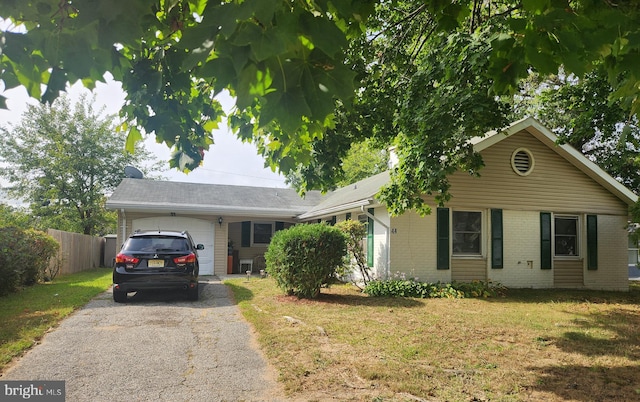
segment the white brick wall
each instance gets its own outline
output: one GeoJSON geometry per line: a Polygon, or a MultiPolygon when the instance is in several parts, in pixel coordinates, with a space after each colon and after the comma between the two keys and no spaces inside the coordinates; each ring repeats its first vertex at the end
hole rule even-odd
{"type": "Polygon", "coordinates": [[[391,268],[392,274],[403,273],[408,277],[418,277],[420,281],[429,282],[451,282],[451,270],[436,270],[436,263],[437,252],[436,247],[436,218],[435,211],[430,215],[422,217],[413,212],[408,212],[398,217],[393,217],[391,228],[391,268]]]}
{"type": "Polygon", "coordinates": [[[488,278],[492,281],[500,283],[508,287],[529,288],[546,288],[553,287],[553,270],[540,270],[540,213],[536,211],[521,211],[503,210],[504,252],[504,269],[489,269],[488,278]]]}
{"type": "Polygon", "coordinates": [[[628,290],[629,286],[628,276],[627,235],[626,227],[627,223],[626,217],[618,216],[598,215],[597,219],[598,223],[598,270],[584,270],[584,278],[585,286],[591,289],[614,290],[628,290]]]}

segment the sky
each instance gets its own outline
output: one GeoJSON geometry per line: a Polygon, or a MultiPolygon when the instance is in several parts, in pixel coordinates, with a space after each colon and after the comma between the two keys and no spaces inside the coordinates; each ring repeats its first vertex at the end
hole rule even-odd
{"type": "MultiPolygon", "coordinates": [[[[149,135],[145,142],[145,147],[155,155],[157,159],[166,162],[166,171],[159,173],[169,180],[185,182],[285,188],[284,177],[264,167],[264,159],[257,154],[257,150],[253,144],[243,143],[232,134],[224,121],[220,124],[220,129],[213,133],[215,144],[205,153],[203,165],[188,174],[167,167],[171,152],[166,145],[156,143],[154,135],[149,135]]],[[[15,88],[4,92],[0,82],[0,94],[8,98],[7,103],[8,110],[0,109],[0,126],[6,127],[19,124],[28,103],[37,104],[37,100],[30,98],[24,88],[15,88]]],[[[116,115],[124,101],[124,93],[119,83],[107,78],[107,83],[98,83],[94,92],[96,96],[93,110],[99,110],[104,106],[106,115],[116,115]]],[[[71,98],[72,104],[84,93],[90,94],[92,92],[77,83],[66,89],[71,98]]],[[[227,112],[233,105],[233,101],[229,96],[219,99],[227,112]]]]}

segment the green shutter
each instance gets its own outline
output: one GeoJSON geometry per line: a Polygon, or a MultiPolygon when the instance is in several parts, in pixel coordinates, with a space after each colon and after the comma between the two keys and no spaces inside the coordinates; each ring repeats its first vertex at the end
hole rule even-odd
{"type": "Polygon", "coordinates": [[[492,209],[491,212],[491,268],[504,268],[503,263],[503,218],[501,209],[492,209]]]}
{"type": "Polygon", "coordinates": [[[350,213],[346,213],[346,217],[345,219],[347,220],[351,220],[351,213],[349,212],[350,213]]]}
{"type": "MultiPolygon", "coordinates": [[[[367,265],[372,268],[374,264],[374,221],[371,217],[367,217],[367,265]]],[[[370,207],[367,211],[370,215],[374,215],[374,209],[370,207]]]]}
{"type": "Polygon", "coordinates": [[[284,229],[284,222],[280,221],[276,221],[275,224],[275,231],[279,231],[284,229]]]}
{"type": "Polygon", "coordinates": [[[241,247],[250,247],[251,245],[251,222],[249,221],[244,221],[242,222],[241,233],[241,247]]]}
{"type": "Polygon", "coordinates": [[[545,212],[540,212],[540,219],[541,263],[541,269],[552,269],[552,242],[551,219],[551,213],[545,212]]]}
{"type": "Polygon", "coordinates": [[[337,218],[336,216],[332,216],[330,221],[330,225],[333,226],[337,223],[337,218]]]}
{"type": "Polygon", "coordinates": [[[437,269],[449,269],[449,262],[450,258],[449,247],[449,208],[437,208],[437,269]]]}
{"type": "Polygon", "coordinates": [[[597,270],[598,266],[598,260],[597,227],[597,215],[587,215],[587,268],[590,270],[597,270]]]}

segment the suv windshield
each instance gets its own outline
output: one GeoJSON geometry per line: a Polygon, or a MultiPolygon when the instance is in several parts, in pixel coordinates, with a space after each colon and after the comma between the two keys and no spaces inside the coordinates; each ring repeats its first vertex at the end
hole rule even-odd
{"type": "Polygon", "coordinates": [[[128,239],[122,251],[149,251],[153,252],[160,251],[188,251],[189,248],[187,239],[167,236],[166,237],[156,236],[151,237],[135,237],[128,239]]]}

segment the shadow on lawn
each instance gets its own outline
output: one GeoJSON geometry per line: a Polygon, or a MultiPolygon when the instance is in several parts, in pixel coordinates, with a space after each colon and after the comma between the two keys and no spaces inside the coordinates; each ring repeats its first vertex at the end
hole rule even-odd
{"type": "MultiPolygon", "coordinates": [[[[288,296],[283,294],[279,294],[274,297],[279,301],[283,302],[305,304],[314,304],[318,305],[329,304],[352,306],[396,307],[407,307],[407,308],[423,306],[423,303],[414,299],[398,297],[394,298],[388,297],[371,297],[361,293],[334,293],[331,288],[323,288],[317,298],[313,299],[302,299],[295,296],[288,296]]],[[[254,296],[253,291],[237,282],[224,282],[232,290],[236,303],[253,300],[254,296]]]]}
{"type": "Polygon", "coordinates": [[[640,304],[640,288],[636,287],[631,287],[629,292],[599,291],[576,289],[507,289],[503,291],[501,295],[484,299],[489,302],[504,303],[518,302],[519,303],[546,303],[551,302],[555,303],[574,302],[580,303],[583,302],[599,304],[606,303],[640,304]]]}
{"type": "MultiPolygon", "coordinates": [[[[640,379],[638,365],[610,366],[595,364],[589,365],[557,365],[545,367],[529,367],[538,374],[538,382],[531,390],[555,394],[560,400],[593,401],[623,401],[640,400],[640,379]]],[[[570,354],[578,354],[591,358],[611,356],[627,358],[632,361],[640,361],[640,346],[637,341],[640,337],[640,312],[619,308],[615,308],[611,310],[580,315],[566,324],[569,329],[560,336],[541,340],[549,344],[553,344],[564,352],[570,354]]]]}
{"type": "Polygon", "coordinates": [[[330,304],[350,306],[394,307],[399,308],[406,307],[408,308],[424,306],[424,303],[416,299],[397,297],[371,297],[364,294],[325,293],[321,292],[316,299],[299,299],[294,296],[282,296],[278,299],[282,300],[286,299],[292,301],[296,301],[301,303],[326,304],[330,304]]]}
{"type": "Polygon", "coordinates": [[[592,401],[630,401],[640,399],[640,379],[637,366],[607,367],[582,366],[577,365],[563,365],[547,367],[529,367],[528,369],[538,374],[537,384],[530,391],[554,394],[558,399],[553,400],[592,401]]]}
{"type": "MultiPolygon", "coordinates": [[[[564,332],[563,336],[553,339],[553,343],[559,348],[568,353],[576,353],[590,357],[605,356],[616,356],[625,357],[632,360],[640,361],[640,346],[637,342],[640,338],[640,312],[621,309],[617,308],[612,310],[581,315],[570,323],[571,330],[564,332]]],[[[638,376],[639,387],[640,389],[640,376],[638,376]]]]}

